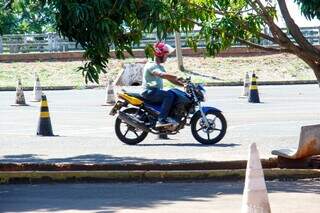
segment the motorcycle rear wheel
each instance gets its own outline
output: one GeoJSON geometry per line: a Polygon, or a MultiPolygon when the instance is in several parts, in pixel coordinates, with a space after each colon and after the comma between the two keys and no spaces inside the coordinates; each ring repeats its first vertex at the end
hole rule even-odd
{"type": "MultiPolygon", "coordinates": [[[[118,117],[117,118],[115,124],[115,131],[118,138],[124,143],[130,145],[135,145],[141,142],[147,137],[148,133],[148,132],[143,131],[136,128],[124,122],[118,117]],[[132,137],[128,137],[131,135],[132,137]],[[125,129],[124,131],[122,130],[125,129]],[[130,135],[128,135],[129,134],[130,132],[130,135]]],[[[135,108],[129,108],[122,111],[128,114],[134,115],[139,110],[135,108]]]]}
{"type": "Polygon", "coordinates": [[[225,117],[219,112],[214,110],[210,110],[205,113],[210,125],[211,126],[207,129],[205,124],[202,118],[201,113],[197,113],[191,122],[191,129],[193,137],[199,142],[203,144],[210,145],[218,143],[224,136],[226,134],[227,124],[225,117]]]}

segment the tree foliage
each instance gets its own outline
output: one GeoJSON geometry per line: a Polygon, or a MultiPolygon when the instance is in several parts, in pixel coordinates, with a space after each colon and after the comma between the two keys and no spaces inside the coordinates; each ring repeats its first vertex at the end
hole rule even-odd
{"type": "MultiPolygon", "coordinates": [[[[227,48],[235,42],[238,37],[245,39],[257,38],[263,26],[263,20],[256,14],[245,9],[249,6],[247,0],[198,0],[196,1],[184,0],[88,0],[49,0],[45,2],[57,10],[56,17],[58,29],[61,35],[78,42],[86,51],[84,57],[89,60],[84,66],[80,68],[87,81],[93,81],[98,82],[100,72],[106,72],[108,58],[110,58],[110,50],[114,48],[117,57],[124,58],[124,50],[132,55],[132,46],[139,43],[142,37],[143,33],[149,33],[156,30],[159,40],[165,39],[168,34],[177,31],[189,32],[193,30],[196,25],[201,26],[200,32],[196,35],[190,35],[188,39],[188,44],[195,49],[199,40],[204,39],[206,44],[207,55],[215,55],[220,51],[227,48]]],[[[147,56],[152,56],[152,47],[147,45],[146,52],[147,56]]],[[[269,12],[275,14],[273,8],[268,8],[269,12]]]]}
{"type": "Polygon", "coordinates": [[[295,0],[299,5],[301,10],[305,16],[309,19],[317,18],[320,19],[320,1],[318,0],[295,0]]]}
{"type": "MultiPolygon", "coordinates": [[[[41,2],[42,8],[47,7],[54,11],[58,31],[63,36],[75,41],[85,49],[84,57],[89,61],[80,69],[86,81],[98,82],[100,73],[106,72],[111,49],[114,49],[118,58],[123,58],[125,51],[132,54],[132,46],[139,43],[144,33],[156,32],[160,40],[165,39],[168,34],[177,31],[186,32],[188,37],[188,45],[196,50],[200,40],[205,42],[207,55],[214,55],[238,42],[260,49],[276,52],[285,52],[295,54],[306,62],[315,72],[316,76],[320,80],[320,51],[310,44],[304,37],[290,15],[286,6],[285,0],[276,0],[288,29],[295,42],[291,41],[287,34],[280,29],[275,23],[277,17],[276,4],[269,0],[37,0],[41,2]],[[262,38],[274,43],[279,47],[264,47],[255,42],[262,38]],[[201,28],[198,34],[188,34],[195,27],[201,28]]],[[[146,47],[146,56],[152,56],[152,45],[146,47]]],[[[304,0],[295,0],[304,5],[311,5],[304,0]]],[[[19,0],[9,0],[15,2],[19,0]]]]}
{"type": "Polygon", "coordinates": [[[0,34],[7,34],[11,33],[13,28],[14,28],[15,23],[14,16],[11,12],[10,10],[5,10],[5,3],[4,1],[0,1],[0,34]]]}
{"type": "Polygon", "coordinates": [[[34,33],[41,33],[55,31],[55,20],[54,9],[47,4],[43,4],[38,0],[24,0],[8,1],[0,0],[0,34],[10,34],[17,33],[15,34],[34,33]],[[10,3],[10,7],[5,7],[10,3]]]}
{"type": "MultiPolygon", "coordinates": [[[[193,29],[194,23],[187,22],[181,18],[185,8],[176,1],[137,0],[90,0],[86,1],[80,0],[49,0],[47,3],[57,9],[56,19],[58,29],[61,35],[78,42],[86,51],[84,57],[90,61],[80,68],[87,81],[93,81],[98,82],[100,72],[106,72],[107,63],[110,56],[110,50],[114,48],[117,58],[124,58],[124,50],[132,55],[132,46],[139,43],[142,38],[143,33],[156,31],[159,39],[165,38],[168,33],[181,30],[189,31],[193,29]]],[[[152,55],[152,49],[149,45],[146,51],[148,55],[152,55]]]]}

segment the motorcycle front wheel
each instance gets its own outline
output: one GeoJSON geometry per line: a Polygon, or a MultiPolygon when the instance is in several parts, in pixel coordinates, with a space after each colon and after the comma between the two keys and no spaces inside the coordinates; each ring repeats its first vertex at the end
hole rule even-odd
{"type": "MultiPolygon", "coordinates": [[[[130,145],[135,145],[141,142],[147,137],[148,133],[148,132],[143,131],[132,126],[124,122],[118,117],[117,118],[115,124],[115,131],[118,138],[124,143],[130,145]]],[[[134,115],[137,113],[138,109],[134,108],[129,108],[122,111],[128,114],[134,115]]]]}
{"type": "Polygon", "coordinates": [[[193,137],[199,142],[203,144],[210,145],[218,143],[224,136],[226,134],[227,124],[225,117],[219,112],[215,110],[208,110],[205,114],[209,124],[209,127],[207,127],[200,113],[195,114],[191,121],[191,129],[193,137]]]}

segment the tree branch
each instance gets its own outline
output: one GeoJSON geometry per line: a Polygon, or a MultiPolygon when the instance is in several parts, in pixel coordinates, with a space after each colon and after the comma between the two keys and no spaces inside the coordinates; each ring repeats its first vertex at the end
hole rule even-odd
{"type": "Polygon", "coordinates": [[[253,8],[253,9],[265,19],[266,23],[269,27],[273,36],[274,39],[276,39],[278,44],[281,45],[286,46],[284,47],[295,49],[295,46],[283,31],[274,23],[273,19],[268,13],[266,9],[263,5],[260,0],[255,0],[250,4],[253,8]],[[257,6],[258,4],[258,8],[257,6]]]}
{"type": "Polygon", "coordinates": [[[250,42],[240,38],[236,38],[238,41],[244,44],[254,48],[261,49],[261,50],[274,52],[281,53],[294,53],[291,50],[287,49],[280,48],[280,49],[269,47],[262,46],[254,43],[252,42],[250,42]]]}
{"type": "MultiPolygon", "coordinates": [[[[207,8],[205,8],[199,5],[194,4],[189,2],[189,5],[196,7],[200,9],[200,8],[207,11],[208,12],[213,12],[221,15],[225,15],[226,14],[219,11],[214,10],[214,11],[211,10],[207,8]]],[[[275,38],[261,32],[260,34],[259,32],[259,36],[265,39],[273,42],[274,43],[279,43],[275,38]]],[[[202,23],[194,21],[194,20],[187,18],[185,18],[185,20],[190,22],[199,26],[205,26],[202,23]]],[[[248,29],[245,24],[244,27],[245,27],[247,31],[248,29]]],[[[242,11],[240,12],[245,12],[250,10],[245,10],[247,11],[242,11]]]]}
{"type": "Polygon", "coordinates": [[[205,7],[198,4],[192,3],[189,1],[185,2],[190,6],[191,6],[197,9],[203,10],[210,13],[214,13],[220,15],[224,15],[226,14],[220,11],[216,10],[213,10],[215,9],[205,7]]]}
{"type": "Polygon", "coordinates": [[[288,26],[289,32],[293,37],[298,44],[303,48],[307,50],[317,54],[320,55],[320,50],[319,50],[309,43],[307,39],[304,36],[292,18],[288,10],[286,5],[285,0],[277,0],[282,14],[286,24],[288,26]]]}
{"type": "Polygon", "coordinates": [[[188,18],[184,18],[184,20],[199,26],[204,26],[202,23],[194,21],[193,19],[188,18]]]}
{"type": "Polygon", "coordinates": [[[272,37],[266,34],[261,32],[260,34],[259,32],[259,36],[265,39],[273,42],[274,43],[278,43],[275,38],[272,37]]]}

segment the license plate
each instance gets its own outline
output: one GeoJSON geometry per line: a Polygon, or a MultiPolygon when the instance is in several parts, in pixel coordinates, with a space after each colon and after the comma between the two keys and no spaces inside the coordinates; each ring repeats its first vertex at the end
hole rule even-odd
{"type": "Polygon", "coordinates": [[[113,107],[110,112],[109,115],[110,115],[114,116],[117,112],[122,106],[122,104],[119,100],[113,107]]]}

